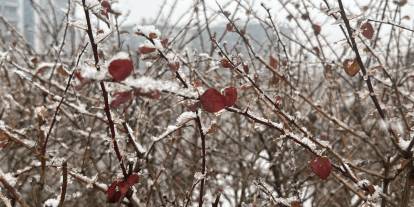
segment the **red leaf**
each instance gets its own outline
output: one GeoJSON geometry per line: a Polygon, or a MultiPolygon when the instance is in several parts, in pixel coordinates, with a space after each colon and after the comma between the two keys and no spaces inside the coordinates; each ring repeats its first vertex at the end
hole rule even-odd
{"type": "Polygon", "coordinates": [[[152,39],[157,39],[158,37],[158,35],[156,33],[152,32],[150,33],[149,34],[149,38],[152,39]]]}
{"type": "Polygon", "coordinates": [[[132,187],[134,184],[138,183],[139,179],[139,175],[136,173],[132,173],[134,174],[129,175],[127,179],[127,181],[128,185],[132,187]]]}
{"type": "Polygon", "coordinates": [[[362,35],[368,39],[372,39],[374,34],[374,29],[372,25],[368,22],[367,22],[363,24],[362,24],[360,28],[362,31],[362,35]]]}
{"type": "Polygon", "coordinates": [[[321,26],[317,24],[313,24],[312,27],[315,35],[319,35],[321,31],[321,26]]]}
{"type": "Polygon", "coordinates": [[[152,47],[145,46],[141,46],[140,48],[139,46],[139,52],[142,54],[146,54],[151,53],[156,51],[156,48],[152,47]]]}
{"type": "Polygon", "coordinates": [[[108,68],[110,74],[113,78],[114,80],[119,82],[124,80],[130,75],[133,70],[133,64],[131,60],[129,59],[116,59],[112,61],[111,61],[108,68]]]}
{"type": "Polygon", "coordinates": [[[249,72],[249,68],[248,64],[244,63],[243,64],[243,69],[246,74],[250,73],[249,72]]]}
{"type": "Polygon", "coordinates": [[[310,166],[313,172],[319,177],[324,180],[328,178],[329,174],[331,173],[332,167],[330,160],[326,157],[316,157],[310,162],[310,166]]]}
{"type": "Polygon", "coordinates": [[[225,106],[228,107],[230,107],[234,105],[237,99],[237,89],[234,87],[227,87],[229,88],[225,88],[224,91],[225,106]]]}
{"type": "Polygon", "coordinates": [[[82,77],[82,76],[80,72],[78,71],[77,70],[74,74],[74,75],[80,82],[84,82],[82,81],[86,78],[82,77]]]}
{"type": "Polygon", "coordinates": [[[116,108],[123,104],[127,102],[132,99],[132,95],[131,91],[127,91],[123,92],[117,92],[114,94],[115,98],[115,99],[111,101],[110,106],[112,108],[116,108]]]}
{"type": "Polygon", "coordinates": [[[229,32],[233,32],[234,30],[234,28],[232,24],[230,23],[229,22],[226,26],[226,30],[229,32]]]}
{"type": "Polygon", "coordinates": [[[111,6],[108,0],[102,0],[101,5],[102,7],[108,9],[108,10],[111,9],[111,6]]]}
{"type": "Polygon", "coordinates": [[[226,58],[222,58],[220,61],[221,66],[224,68],[233,68],[233,66],[231,62],[227,59],[226,58]]]}
{"type": "Polygon", "coordinates": [[[276,58],[271,55],[270,54],[269,60],[269,64],[272,68],[277,69],[278,67],[279,62],[276,58]]]}
{"type": "Polygon", "coordinates": [[[163,47],[166,48],[168,47],[169,43],[169,39],[167,38],[165,38],[160,41],[163,47]]]}
{"type": "Polygon", "coordinates": [[[282,104],[282,97],[278,95],[275,97],[275,104],[277,108],[280,108],[282,104]]]}
{"type": "Polygon", "coordinates": [[[102,8],[101,13],[107,17],[108,19],[108,11],[109,13],[112,9],[111,8],[111,6],[108,0],[103,0],[101,3],[102,8]]]}
{"type": "Polygon", "coordinates": [[[209,88],[204,92],[200,98],[200,102],[204,110],[208,112],[214,113],[219,111],[225,108],[226,106],[226,102],[225,98],[220,92],[213,88],[209,88]]]}
{"type": "Polygon", "coordinates": [[[130,186],[127,181],[122,181],[118,182],[118,188],[121,193],[122,197],[124,197],[128,191],[130,187],[130,186]]]}
{"type": "Polygon", "coordinates": [[[180,68],[180,62],[176,61],[177,62],[172,62],[168,63],[168,67],[169,67],[171,71],[175,72],[179,70],[178,69],[180,68]]]}
{"type": "Polygon", "coordinates": [[[114,181],[108,188],[106,194],[107,192],[107,201],[110,203],[116,203],[120,201],[123,197],[125,197],[128,191],[134,184],[138,183],[139,179],[139,175],[135,173],[134,173],[130,175],[129,175],[126,180],[119,181],[119,180],[114,181]]]}
{"type": "Polygon", "coordinates": [[[107,194],[107,201],[110,203],[115,203],[119,202],[124,195],[119,190],[119,185],[118,181],[114,181],[108,188],[106,192],[107,194]]]}

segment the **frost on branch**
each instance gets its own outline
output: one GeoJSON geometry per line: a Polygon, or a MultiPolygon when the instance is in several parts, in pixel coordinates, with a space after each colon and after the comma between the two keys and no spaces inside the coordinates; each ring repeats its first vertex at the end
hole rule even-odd
{"type": "Polygon", "coordinates": [[[175,82],[162,80],[157,80],[150,77],[143,76],[136,79],[128,79],[124,81],[124,84],[131,87],[135,89],[139,89],[142,91],[141,92],[145,93],[153,91],[163,91],[181,95],[188,97],[193,97],[198,96],[196,92],[190,89],[184,89],[175,82]]]}
{"type": "Polygon", "coordinates": [[[145,25],[147,26],[138,25],[137,27],[136,25],[136,30],[137,34],[146,36],[147,37],[151,39],[156,39],[160,37],[161,36],[161,32],[153,25],[145,25]]]}
{"type": "Polygon", "coordinates": [[[58,207],[59,201],[59,200],[52,198],[47,200],[44,202],[44,203],[43,207],[58,207]]]}

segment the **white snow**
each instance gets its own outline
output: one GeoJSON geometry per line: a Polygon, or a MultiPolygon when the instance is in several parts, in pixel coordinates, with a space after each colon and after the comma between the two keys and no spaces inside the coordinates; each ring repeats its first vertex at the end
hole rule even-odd
{"type": "Polygon", "coordinates": [[[135,79],[128,78],[128,79],[124,81],[126,85],[136,89],[140,89],[142,93],[143,92],[150,92],[155,90],[162,91],[170,92],[185,96],[190,96],[197,97],[198,94],[194,91],[189,89],[182,89],[177,83],[169,81],[160,80],[156,80],[150,77],[142,76],[142,77],[135,79]]]}
{"type": "Polygon", "coordinates": [[[17,179],[10,173],[5,173],[7,174],[0,175],[0,176],[4,176],[3,177],[11,186],[15,186],[17,182],[17,179]]]}
{"type": "Polygon", "coordinates": [[[115,60],[119,60],[122,59],[120,60],[128,59],[126,60],[130,59],[129,56],[129,54],[125,52],[121,51],[122,52],[119,52],[113,56],[109,62],[111,62],[115,60]]]}
{"type": "Polygon", "coordinates": [[[196,172],[194,175],[195,180],[197,181],[201,180],[205,178],[205,174],[204,174],[200,172],[196,172]]]}
{"type": "Polygon", "coordinates": [[[157,29],[156,28],[154,25],[148,25],[144,26],[140,25],[137,25],[135,30],[140,33],[144,34],[147,37],[149,37],[150,34],[153,33],[157,35],[159,37],[161,36],[161,32],[157,29]]]}
{"type": "Polygon", "coordinates": [[[80,72],[82,77],[87,79],[98,80],[102,80],[106,77],[108,70],[107,72],[107,68],[101,68],[101,70],[99,71],[94,67],[91,66],[87,64],[84,64],[81,68],[80,72]]]}
{"type": "Polygon", "coordinates": [[[58,207],[59,201],[57,199],[51,198],[53,199],[49,199],[45,201],[44,206],[45,207],[58,207]]]}
{"type": "Polygon", "coordinates": [[[176,124],[177,126],[181,126],[187,122],[191,120],[196,118],[197,116],[195,112],[186,112],[182,113],[177,119],[177,123],[176,124]]]}

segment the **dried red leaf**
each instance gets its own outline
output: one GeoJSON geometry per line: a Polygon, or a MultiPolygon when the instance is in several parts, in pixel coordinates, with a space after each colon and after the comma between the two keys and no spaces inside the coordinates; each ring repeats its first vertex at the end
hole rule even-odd
{"type": "Polygon", "coordinates": [[[231,62],[227,59],[226,58],[222,58],[220,61],[221,66],[224,68],[233,68],[233,66],[231,62]]]}
{"type": "Polygon", "coordinates": [[[179,70],[178,69],[180,68],[180,62],[176,61],[177,62],[172,62],[168,63],[168,67],[169,67],[171,71],[175,72],[179,70]]]}
{"type": "Polygon", "coordinates": [[[106,192],[107,194],[107,202],[111,203],[115,203],[120,202],[122,198],[124,198],[131,187],[137,183],[138,183],[139,179],[139,175],[135,173],[134,173],[130,175],[129,175],[126,180],[116,180],[113,182],[111,184],[108,188],[106,192]]]}
{"type": "Polygon", "coordinates": [[[277,69],[278,69],[278,67],[279,61],[274,57],[272,56],[274,55],[270,55],[269,58],[269,64],[272,68],[277,69]]]}
{"type": "Polygon", "coordinates": [[[200,98],[200,102],[204,110],[208,112],[214,113],[219,111],[225,108],[226,107],[226,103],[225,98],[220,92],[213,88],[209,88],[202,94],[200,98]]]}
{"type": "Polygon", "coordinates": [[[112,108],[116,108],[125,103],[131,100],[133,95],[131,91],[127,91],[123,92],[116,92],[114,95],[115,99],[111,101],[110,106],[112,108]]]}
{"type": "Polygon", "coordinates": [[[224,91],[225,106],[228,107],[230,107],[234,105],[237,99],[237,89],[234,87],[227,87],[229,88],[225,88],[224,91]]]}
{"type": "Polygon", "coordinates": [[[301,207],[301,203],[298,201],[293,201],[290,203],[290,207],[301,207]]]}
{"type": "Polygon", "coordinates": [[[152,39],[157,39],[158,37],[159,36],[155,33],[151,32],[150,34],[149,32],[149,38],[152,39]]]}
{"type": "Polygon", "coordinates": [[[111,61],[108,68],[109,73],[115,81],[122,81],[126,79],[131,73],[133,70],[133,62],[129,59],[116,59],[112,61],[111,61]]]}
{"type": "Polygon", "coordinates": [[[169,42],[168,38],[165,38],[160,41],[162,46],[165,48],[167,48],[169,44],[169,42]]]}
{"type": "Polygon", "coordinates": [[[107,202],[112,203],[116,203],[120,201],[123,196],[119,188],[119,181],[114,181],[108,188],[106,192],[107,194],[107,202]]]}
{"type": "Polygon", "coordinates": [[[315,35],[319,35],[321,31],[321,26],[317,24],[313,24],[312,27],[313,30],[315,35]]]}
{"type": "Polygon", "coordinates": [[[108,18],[108,14],[111,10],[112,11],[110,2],[108,0],[104,0],[102,1],[101,2],[101,6],[102,8],[101,13],[108,18]]]}
{"type": "Polygon", "coordinates": [[[229,32],[233,32],[234,30],[234,28],[232,24],[230,23],[229,22],[226,26],[226,30],[229,32]]]}
{"type": "Polygon", "coordinates": [[[106,9],[110,10],[111,9],[111,5],[109,1],[107,0],[102,0],[101,2],[101,6],[106,9]]]}
{"type": "Polygon", "coordinates": [[[356,59],[352,60],[350,59],[346,59],[343,64],[344,69],[347,74],[352,77],[356,75],[359,72],[360,68],[358,63],[356,59]]]}
{"type": "Polygon", "coordinates": [[[361,25],[360,30],[361,28],[362,34],[363,36],[368,39],[372,39],[374,34],[374,29],[372,25],[368,22],[365,22],[365,23],[361,25]]]}
{"type": "Polygon", "coordinates": [[[249,68],[248,64],[244,63],[243,64],[243,69],[246,74],[250,73],[249,72],[249,68]]]}
{"type": "Polygon", "coordinates": [[[282,105],[282,97],[278,95],[275,97],[275,104],[277,108],[280,108],[282,105]]]}
{"type": "Polygon", "coordinates": [[[4,148],[8,145],[9,141],[8,135],[2,132],[0,132],[0,149],[4,148]]]}
{"type": "Polygon", "coordinates": [[[331,162],[330,162],[329,158],[325,157],[316,157],[310,162],[310,166],[313,172],[320,178],[324,180],[327,179],[331,172],[332,168],[331,162]]]}
{"type": "Polygon", "coordinates": [[[192,84],[193,86],[197,88],[198,87],[202,86],[202,81],[199,79],[197,79],[193,81],[192,84]]]}
{"type": "Polygon", "coordinates": [[[134,174],[129,175],[127,179],[127,182],[129,186],[133,186],[134,184],[138,183],[139,179],[139,175],[136,173],[132,173],[134,174]]]}
{"type": "Polygon", "coordinates": [[[144,54],[148,54],[156,51],[156,48],[152,47],[145,46],[141,46],[140,48],[139,46],[139,53],[144,54]]]}

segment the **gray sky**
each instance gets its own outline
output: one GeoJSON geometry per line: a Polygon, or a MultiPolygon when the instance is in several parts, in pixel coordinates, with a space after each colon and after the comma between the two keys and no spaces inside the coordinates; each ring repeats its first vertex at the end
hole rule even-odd
{"type": "Polygon", "coordinates": [[[133,19],[138,20],[145,17],[153,17],[163,2],[163,0],[149,0],[151,1],[145,0],[119,0],[120,6],[123,10],[130,10],[131,13],[128,22],[133,21],[133,19]]]}

